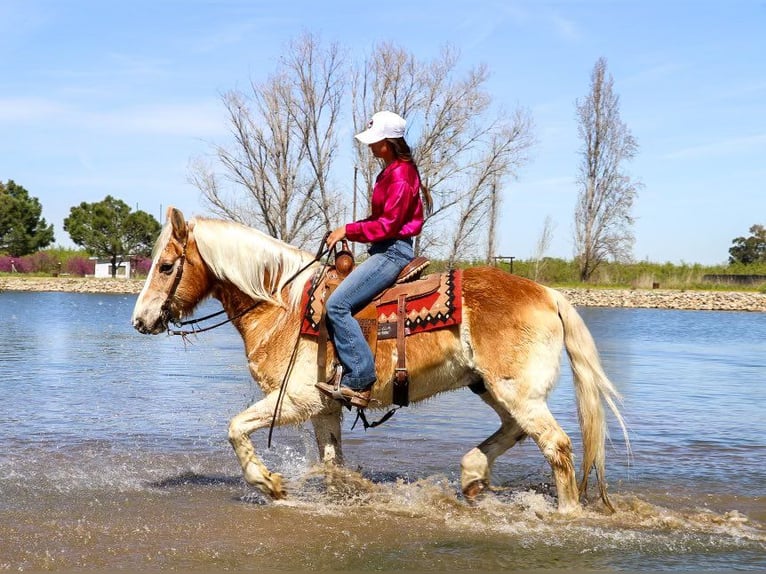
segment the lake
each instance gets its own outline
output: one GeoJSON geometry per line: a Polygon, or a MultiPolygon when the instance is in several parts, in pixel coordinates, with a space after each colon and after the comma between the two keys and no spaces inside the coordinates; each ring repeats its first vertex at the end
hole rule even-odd
{"type": "MultiPolygon", "coordinates": [[[[0,292],[0,570],[180,569],[188,572],[219,570],[560,570],[639,571],[766,570],[766,315],[756,313],[579,308],[598,345],[606,371],[622,394],[632,445],[631,458],[615,423],[607,453],[607,478],[618,513],[606,516],[594,500],[577,519],[557,516],[549,467],[532,441],[524,441],[497,460],[493,474],[494,492],[471,505],[462,498],[459,485],[460,457],[498,428],[497,416],[467,389],[400,410],[386,425],[364,432],[348,415],[343,425],[347,468],[326,479],[316,470],[317,454],[312,434],[305,428],[276,428],[271,450],[266,448],[266,432],[257,432],[252,439],[266,464],[288,479],[289,499],[272,504],[245,483],[227,440],[227,420],[262,395],[247,373],[241,339],[229,325],[190,339],[140,335],[129,326],[136,295],[0,292]]],[[[581,453],[570,370],[562,356],[562,377],[550,400],[551,409],[581,453]]],[[[199,314],[218,309],[212,301],[199,314]]]]}

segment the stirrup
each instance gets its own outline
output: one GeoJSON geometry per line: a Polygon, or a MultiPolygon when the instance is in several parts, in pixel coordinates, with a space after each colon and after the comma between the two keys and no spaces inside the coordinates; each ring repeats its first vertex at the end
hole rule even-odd
{"type": "Polygon", "coordinates": [[[342,365],[339,363],[335,363],[333,373],[326,381],[315,383],[315,386],[324,394],[340,402],[346,409],[351,410],[352,406],[348,397],[344,396],[341,391],[342,369],[342,365]],[[332,387],[329,389],[326,387],[332,387]]]}
{"type": "Polygon", "coordinates": [[[340,369],[338,369],[335,376],[329,381],[315,383],[315,387],[324,395],[339,401],[350,410],[351,407],[366,408],[372,400],[376,400],[371,398],[371,385],[363,390],[359,390],[344,386],[340,382],[340,369]]]}
{"type": "Polygon", "coordinates": [[[325,382],[328,384],[332,384],[333,386],[331,397],[342,402],[347,402],[347,398],[343,396],[341,389],[342,373],[343,372],[341,363],[335,363],[334,370],[332,376],[325,382]]]}

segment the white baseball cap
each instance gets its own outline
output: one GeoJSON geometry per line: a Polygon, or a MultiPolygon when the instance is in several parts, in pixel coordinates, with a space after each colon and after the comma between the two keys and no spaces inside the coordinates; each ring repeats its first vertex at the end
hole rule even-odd
{"type": "Polygon", "coordinates": [[[369,122],[366,130],[360,133],[355,136],[359,141],[367,145],[381,141],[388,138],[402,138],[405,134],[406,120],[395,113],[388,111],[382,111],[374,114],[372,118],[369,122]]]}

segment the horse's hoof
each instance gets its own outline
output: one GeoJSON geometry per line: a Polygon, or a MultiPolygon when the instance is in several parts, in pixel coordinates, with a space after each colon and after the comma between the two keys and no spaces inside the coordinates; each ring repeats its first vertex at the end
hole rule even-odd
{"type": "Polygon", "coordinates": [[[463,494],[468,501],[472,501],[479,495],[487,489],[489,485],[488,485],[487,481],[481,480],[475,480],[468,484],[463,490],[463,494]]]}
{"type": "Polygon", "coordinates": [[[279,500],[283,499],[287,497],[287,493],[286,489],[282,486],[283,476],[277,473],[271,473],[269,477],[269,493],[273,500],[279,500]]]}
{"type": "Polygon", "coordinates": [[[579,517],[583,514],[583,510],[582,506],[578,503],[572,503],[574,504],[560,505],[558,506],[557,511],[559,515],[565,518],[575,518],[579,517]]]}

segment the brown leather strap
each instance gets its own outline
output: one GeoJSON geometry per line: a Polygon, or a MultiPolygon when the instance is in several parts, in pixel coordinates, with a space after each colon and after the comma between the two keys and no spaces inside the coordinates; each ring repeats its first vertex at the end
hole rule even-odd
{"type": "Polygon", "coordinates": [[[397,369],[406,369],[405,343],[406,339],[405,335],[406,315],[406,294],[400,294],[398,298],[397,313],[397,369]]]}
{"type": "Polygon", "coordinates": [[[338,279],[333,277],[329,277],[324,285],[322,298],[323,304],[321,317],[318,326],[318,336],[317,341],[318,345],[317,366],[317,382],[327,382],[327,345],[329,337],[327,329],[326,318],[326,304],[328,299],[339,283],[338,279]]]}
{"type": "Polygon", "coordinates": [[[406,333],[405,328],[406,320],[406,293],[401,293],[398,298],[397,313],[397,366],[395,372],[392,402],[402,406],[407,406],[409,403],[409,395],[408,390],[409,382],[409,378],[406,366],[406,333]]]}
{"type": "MultiPolygon", "coordinates": [[[[327,378],[327,374],[326,367],[328,334],[326,320],[326,313],[323,308],[318,327],[317,343],[318,347],[317,354],[317,382],[326,382],[327,378]]],[[[329,289],[325,286],[325,302],[329,289]]]]}

